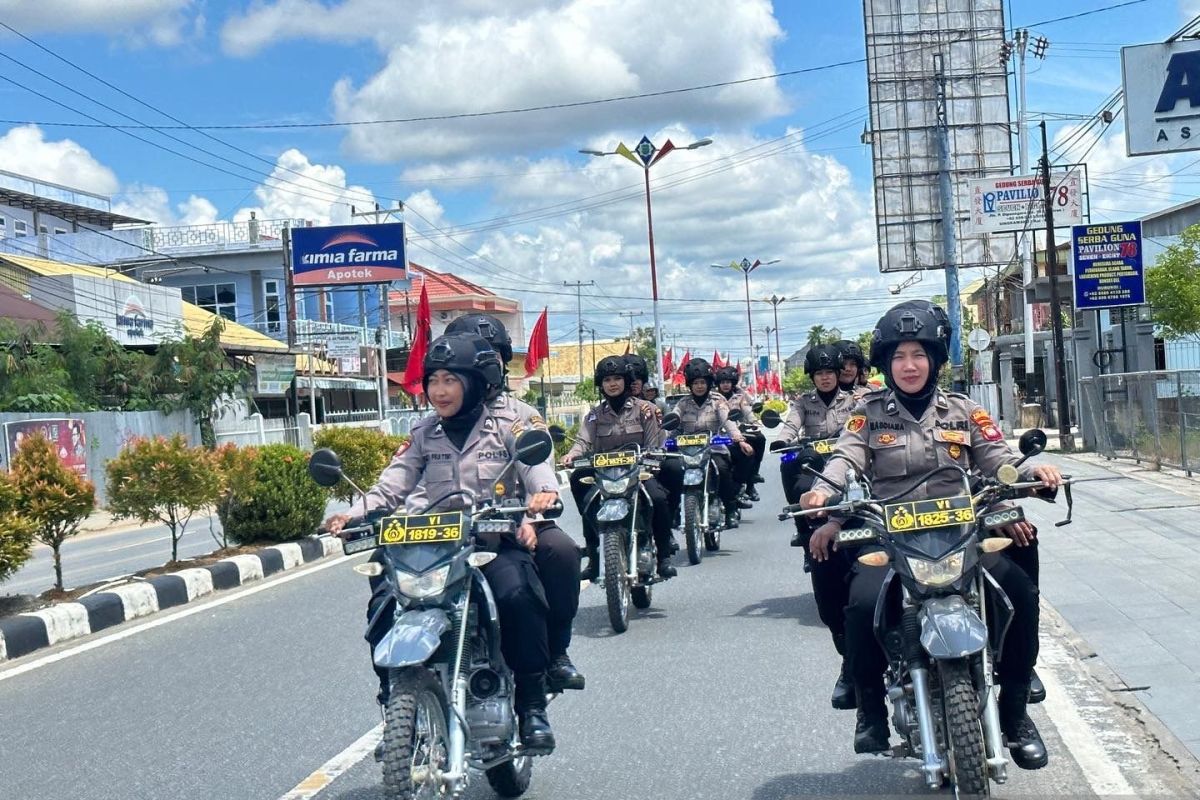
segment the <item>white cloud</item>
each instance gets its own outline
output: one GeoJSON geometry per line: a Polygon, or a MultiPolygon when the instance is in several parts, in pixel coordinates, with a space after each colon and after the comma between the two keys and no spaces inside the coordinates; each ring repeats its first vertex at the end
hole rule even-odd
{"type": "MultiPolygon", "coordinates": [[[[1064,161],[1076,161],[1086,155],[1091,196],[1090,201],[1093,217],[1096,221],[1135,219],[1148,213],[1180,203],[1191,197],[1176,194],[1176,187],[1171,173],[1183,166],[1183,156],[1173,155],[1127,157],[1123,127],[1118,124],[1105,131],[1103,138],[1092,147],[1096,137],[1092,134],[1075,139],[1065,157],[1064,161]]],[[[1055,149],[1077,132],[1081,126],[1067,126],[1055,135],[1055,149]]]]}
{"type": "Polygon", "coordinates": [[[134,183],[122,189],[113,205],[113,212],[165,226],[209,224],[217,221],[219,214],[217,209],[208,199],[194,195],[189,196],[188,199],[172,206],[168,193],[160,187],[134,183]]]}
{"type": "Polygon", "coordinates": [[[190,23],[195,30],[203,30],[202,16],[193,14],[195,0],[36,0],[0,0],[0,17],[15,28],[25,33],[77,31],[99,31],[137,43],[148,42],[161,46],[171,46],[181,42],[190,23]]]}
{"type": "Polygon", "coordinates": [[[347,184],[345,171],[337,165],[313,164],[305,154],[293,148],[280,155],[268,181],[254,190],[259,206],[238,210],[238,218],[247,217],[252,210],[257,212],[260,219],[281,219],[286,218],[310,220],[318,224],[343,223],[350,221],[351,205],[360,210],[374,209],[375,197],[367,187],[347,184]]]}
{"type": "Polygon", "coordinates": [[[113,194],[119,185],[116,175],[98,161],[83,147],[73,140],[47,141],[41,129],[33,124],[10,128],[0,139],[0,164],[4,170],[46,181],[105,195],[113,194]]]}
{"type": "MultiPolygon", "coordinates": [[[[328,7],[313,0],[279,0],[254,6],[245,16],[228,21],[222,34],[226,50],[247,55],[266,43],[296,37],[347,42],[373,39],[387,61],[375,75],[360,83],[345,77],[335,85],[332,98],[336,116],[341,121],[465,113],[542,105],[637,93],[774,73],[771,48],[783,35],[767,0],[693,0],[682,15],[676,7],[653,0],[627,0],[619,5],[605,0],[509,3],[497,14],[480,13],[488,4],[451,2],[403,19],[382,0],[347,0],[328,7]]],[[[731,120],[741,124],[783,112],[786,104],[774,81],[623,103],[618,110],[606,105],[538,113],[404,125],[360,126],[350,130],[345,144],[356,157],[379,161],[464,158],[474,154],[533,153],[545,147],[579,142],[610,126],[615,112],[630,130],[655,127],[672,121],[705,128],[731,120]]]]}

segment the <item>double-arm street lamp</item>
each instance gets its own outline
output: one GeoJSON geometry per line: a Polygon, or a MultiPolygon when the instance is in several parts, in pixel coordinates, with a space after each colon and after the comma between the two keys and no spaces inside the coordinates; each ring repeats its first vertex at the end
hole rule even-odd
{"type": "Polygon", "coordinates": [[[786,297],[773,294],[769,297],[763,298],[759,301],[771,304],[773,308],[774,318],[774,329],[776,344],[776,355],[777,369],[783,371],[779,340],[778,306],[789,299],[786,297]]]}
{"type": "Polygon", "coordinates": [[[660,149],[656,146],[644,135],[632,151],[623,143],[619,143],[614,151],[580,150],[583,154],[600,157],[614,155],[620,155],[642,168],[644,172],[651,274],[653,315],[654,319],[656,362],[655,371],[660,375],[660,385],[664,392],[667,376],[663,374],[663,355],[662,336],[658,305],[658,291],[651,202],[650,169],[674,150],[693,150],[712,144],[712,139],[704,138],[685,146],[676,146],[669,138],[660,149]]]}
{"type": "MultiPolygon", "coordinates": [[[[746,311],[750,352],[755,353],[754,337],[752,320],[749,275],[759,267],[779,263],[779,259],[763,262],[757,259],[752,262],[747,258],[743,258],[740,262],[734,261],[726,265],[718,264],[712,264],[712,268],[741,270],[744,274],[746,311]]],[[[757,362],[752,369],[757,376],[757,362]]]]}

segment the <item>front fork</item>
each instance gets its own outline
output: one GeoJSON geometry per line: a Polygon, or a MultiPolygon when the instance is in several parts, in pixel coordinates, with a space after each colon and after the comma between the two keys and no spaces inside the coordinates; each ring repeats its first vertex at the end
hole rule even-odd
{"type": "MultiPolygon", "coordinates": [[[[430,777],[441,782],[444,791],[452,797],[460,797],[467,785],[466,762],[466,745],[467,731],[465,718],[467,702],[468,681],[464,673],[463,659],[469,619],[472,586],[469,581],[460,607],[456,610],[462,620],[459,628],[451,681],[450,713],[447,720],[449,739],[446,765],[448,769],[444,772],[434,769],[430,777]]],[[[420,782],[418,776],[414,774],[414,782],[420,782]]],[[[427,767],[418,769],[432,769],[427,767]]]]}
{"type": "MultiPolygon", "coordinates": [[[[1007,781],[1007,766],[1008,760],[1004,750],[998,712],[998,690],[994,683],[989,647],[985,647],[981,654],[982,682],[984,693],[983,716],[983,727],[988,767],[991,776],[999,785],[1007,781]]],[[[975,580],[981,618],[986,624],[987,616],[985,585],[981,573],[975,580]]]]}

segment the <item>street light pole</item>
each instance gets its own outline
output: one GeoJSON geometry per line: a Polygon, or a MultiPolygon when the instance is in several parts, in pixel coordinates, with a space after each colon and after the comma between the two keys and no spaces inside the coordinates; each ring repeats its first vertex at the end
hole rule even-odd
{"type": "Polygon", "coordinates": [[[779,335],[778,306],[789,298],[778,296],[773,294],[768,298],[764,298],[761,302],[766,302],[771,304],[773,308],[775,337],[776,341],[776,355],[777,369],[782,369],[782,363],[779,335]]]}
{"type": "Polygon", "coordinates": [[[667,378],[663,373],[663,348],[661,324],[658,305],[657,275],[652,216],[650,173],[650,169],[672,151],[679,149],[694,150],[712,144],[712,139],[704,138],[685,146],[678,147],[669,138],[660,149],[655,145],[644,135],[636,147],[632,150],[620,142],[614,151],[580,150],[580,153],[599,157],[613,155],[621,155],[641,167],[644,173],[651,277],[652,285],[652,303],[656,360],[655,371],[659,374],[661,386],[665,387],[667,378]]]}
{"type": "MultiPolygon", "coordinates": [[[[734,261],[727,265],[712,264],[712,268],[725,269],[736,269],[742,271],[744,276],[747,324],[749,336],[749,345],[751,354],[755,352],[750,295],[749,274],[759,267],[779,263],[779,258],[764,262],[757,259],[752,262],[747,258],[743,258],[741,262],[734,261]]],[[[757,362],[752,364],[752,372],[757,378],[757,362]]]]}

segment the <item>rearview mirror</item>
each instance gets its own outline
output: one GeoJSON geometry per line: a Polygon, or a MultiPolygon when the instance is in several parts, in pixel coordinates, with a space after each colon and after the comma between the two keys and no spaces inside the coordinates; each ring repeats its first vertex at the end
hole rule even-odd
{"type": "Polygon", "coordinates": [[[732,409],[728,414],[728,419],[735,422],[739,422],[744,418],[743,412],[739,409],[732,409]]]}
{"type": "Polygon", "coordinates": [[[1028,430],[1020,437],[1018,446],[1020,451],[1024,456],[1029,457],[1035,456],[1044,451],[1047,443],[1047,436],[1043,430],[1034,428],[1028,430]]]}
{"type": "Polygon", "coordinates": [[[533,466],[543,463],[549,459],[554,450],[551,434],[541,430],[527,430],[516,439],[516,457],[519,462],[527,466],[533,466]]]}
{"type": "Polygon", "coordinates": [[[681,418],[679,414],[672,411],[664,415],[661,421],[661,429],[668,431],[674,431],[681,425],[681,418]]]}
{"type": "Polygon", "coordinates": [[[769,409],[762,413],[760,418],[763,425],[769,428],[774,428],[781,424],[782,420],[778,412],[772,409],[769,409]]]}
{"type": "Polygon", "coordinates": [[[343,477],[342,462],[336,452],[327,448],[322,448],[315,450],[309,461],[308,468],[309,475],[318,485],[328,488],[335,486],[343,477]]]}
{"type": "Polygon", "coordinates": [[[548,430],[553,442],[561,442],[566,440],[566,433],[565,429],[558,425],[551,425],[548,430]]]}
{"type": "Polygon", "coordinates": [[[752,409],[753,413],[758,414],[762,414],[764,406],[763,402],[759,401],[752,404],[752,409]]]}

